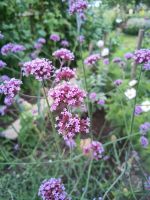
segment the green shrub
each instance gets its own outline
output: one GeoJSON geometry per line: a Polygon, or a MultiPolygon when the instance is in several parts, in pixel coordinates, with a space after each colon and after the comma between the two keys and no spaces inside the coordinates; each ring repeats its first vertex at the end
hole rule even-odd
{"type": "Polygon", "coordinates": [[[124,32],[128,34],[135,35],[137,35],[140,28],[141,30],[142,28],[148,30],[146,29],[150,29],[150,21],[149,19],[139,18],[131,18],[129,19],[128,19],[124,28],[124,32]]]}

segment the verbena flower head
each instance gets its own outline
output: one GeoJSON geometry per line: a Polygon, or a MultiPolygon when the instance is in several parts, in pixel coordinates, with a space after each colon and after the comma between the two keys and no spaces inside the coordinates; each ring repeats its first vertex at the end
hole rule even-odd
{"type": "Polygon", "coordinates": [[[15,53],[20,52],[26,50],[26,48],[22,45],[18,44],[14,44],[11,50],[12,53],[15,53]]]}
{"type": "Polygon", "coordinates": [[[53,56],[57,58],[58,59],[64,60],[65,61],[69,61],[74,60],[74,55],[70,50],[63,48],[62,48],[58,50],[53,53],[53,56]]]}
{"type": "Polygon", "coordinates": [[[7,110],[7,106],[0,106],[0,115],[3,116],[4,116],[7,110]]]}
{"type": "Polygon", "coordinates": [[[11,50],[13,46],[13,44],[11,43],[7,43],[9,44],[5,44],[1,49],[1,53],[2,55],[6,55],[11,52],[11,50]]]}
{"type": "Polygon", "coordinates": [[[143,124],[141,124],[139,129],[141,134],[146,135],[144,134],[148,134],[146,133],[150,131],[150,122],[146,122],[143,124]]]}
{"type": "Polygon", "coordinates": [[[89,155],[92,159],[94,159],[98,160],[102,158],[104,151],[104,149],[102,143],[101,143],[97,141],[92,141],[92,142],[83,148],[83,152],[85,155],[89,155]]]}
{"type": "Polygon", "coordinates": [[[4,55],[8,55],[10,53],[15,53],[20,52],[25,50],[25,47],[23,45],[17,44],[9,43],[5,45],[1,48],[1,54],[4,55]]]}
{"type": "Polygon", "coordinates": [[[99,99],[97,103],[99,105],[104,105],[105,104],[105,100],[103,99],[99,99]]]}
{"type": "Polygon", "coordinates": [[[0,60],[0,69],[4,68],[6,65],[6,63],[4,61],[0,60]]]}
{"type": "Polygon", "coordinates": [[[87,9],[88,4],[86,0],[70,0],[69,10],[70,14],[78,13],[82,13],[85,9],[87,9]]]}
{"type": "Polygon", "coordinates": [[[51,77],[53,73],[54,68],[52,64],[52,62],[47,59],[43,58],[39,59],[41,58],[36,58],[35,60],[29,61],[24,63],[23,66],[23,75],[27,76],[32,75],[38,80],[40,81],[51,78],[51,77]]]}
{"type": "Polygon", "coordinates": [[[150,60],[150,49],[139,49],[141,50],[136,50],[133,56],[133,58],[137,64],[148,63],[150,60]]]}
{"type": "Polygon", "coordinates": [[[35,43],[34,46],[35,49],[41,49],[43,46],[43,44],[41,43],[35,43]]]}
{"type": "Polygon", "coordinates": [[[56,118],[57,124],[56,126],[58,130],[58,133],[62,135],[67,145],[72,148],[76,145],[74,140],[76,135],[80,133],[82,134],[87,133],[89,132],[89,128],[90,124],[88,117],[87,119],[80,119],[78,115],[74,115],[71,113],[66,110],[68,109],[64,109],[63,113],[62,111],[60,115],[60,116],[56,118]]]}
{"type": "Polygon", "coordinates": [[[7,81],[11,79],[6,75],[2,75],[4,76],[0,76],[0,82],[4,82],[6,79],[7,81]]]}
{"type": "Polygon", "coordinates": [[[50,97],[53,99],[53,102],[51,107],[51,111],[55,111],[58,107],[62,106],[63,107],[65,106],[76,107],[80,106],[83,102],[86,95],[86,93],[77,86],[74,86],[68,83],[64,82],[63,84],[60,84],[56,86],[56,87],[49,90],[48,95],[50,97]]]}
{"type": "Polygon", "coordinates": [[[94,102],[96,100],[97,94],[94,92],[93,92],[89,94],[89,99],[94,102]]]}
{"type": "Polygon", "coordinates": [[[109,65],[109,60],[110,59],[106,58],[104,59],[103,60],[103,64],[105,65],[109,65]]]}
{"type": "Polygon", "coordinates": [[[61,42],[61,46],[65,47],[69,47],[69,42],[66,40],[62,40],[61,42]]]}
{"type": "Polygon", "coordinates": [[[81,20],[85,21],[86,19],[86,17],[84,13],[82,12],[78,14],[80,15],[79,16],[81,20]]]}
{"type": "Polygon", "coordinates": [[[84,64],[88,66],[90,66],[96,64],[97,61],[100,60],[100,55],[98,54],[94,54],[89,56],[84,60],[84,64]]]}
{"type": "Polygon", "coordinates": [[[6,79],[0,86],[0,93],[5,95],[5,98],[4,103],[7,105],[11,105],[13,103],[14,99],[14,98],[20,89],[20,86],[22,83],[23,82],[14,78],[11,79],[7,81],[6,79]]]}
{"type": "Polygon", "coordinates": [[[76,74],[76,70],[75,69],[71,69],[68,67],[63,67],[63,68],[56,71],[55,73],[56,77],[55,75],[55,81],[58,82],[62,81],[63,80],[68,81],[73,78],[74,78],[76,74]]]}
{"type": "Polygon", "coordinates": [[[150,60],[149,62],[144,64],[143,69],[143,70],[148,71],[150,71],[150,60]]]}
{"type": "Polygon", "coordinates": [[[122,84],[123,81],[120,79],[118,79],[114,81],[114,85],[118,86],[122,84]]]}
{"type": "Polygon", "coordinates": [[[123,60],[119,57],[115,57],[113,60],[114,63],[119,63],[123,60]]]}
{"type": "Polygon", "coordinates": [[[139,105],[135,106],[135,109],[134,114],[137,116],[141,114],[143,112],[141,106],[137,106],[139,105]]]}
{"type": "Polygon", "coordinates": [[[129,53],[127,53],[123,56],[128,60],[132,58],[133,57],[133,53],[127,52],[129,53]]]}
{"type": "Polygon", "coordinates": [[[127,64],[123,61],[119,62],[118,65],[122,68],[124,68],[126,65],[127,64]]]}
{"type": "Polygon", "coordinates": [[[147,147],[149,143],[148,139],[144,136],[141,136],[140,139],[141,146],[145,148],[147,147]]]}
{"type": "Polygon", "coordinates": [[[0,39],[1,41],[4,37],[4,36],[1,32],[0,30],[0,39]]]}
{"type": "Polygon", "coordinates": [[[57,178],[51,178],[48,180],[44,180],[41,185],[39,189],[38,196],[39,196],[43,199],[41,200],[71,200],[68,196],[65,190],[65,188],[60,178],[56,179],[57,178]]]}
{"type": "Polygon", "coordinates": [[[38,43],[45,44],[46,42],[45,38],[39,38],[37,41],[38,43]]]}
{"type": "Polygon", "coordinates": [[[60,36],[57,34],[51,34],[50,36],[50,40],[57,42],[60,41],[60,36]]]}
{"type": "Polygon", "coordinates": [[[39,52],[35,50],[36,51],[33,51],[30,55],[31,59],[36,59],[38,56],[39,52]]]}
{"type": "Polygon", "coordinates": [[[85,37],[82,35],[81,35],[77,37],[77,40],[80,41],[78,42],[82,44],[85,40],[85,37]]]}

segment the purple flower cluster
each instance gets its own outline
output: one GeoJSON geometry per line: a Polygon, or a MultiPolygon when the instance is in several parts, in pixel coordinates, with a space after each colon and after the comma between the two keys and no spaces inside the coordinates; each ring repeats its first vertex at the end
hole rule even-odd
{"type": "Polygon", "coordinates": [[[79,13],[79,16],[81,20],[85,21],[86,19],[86,17],[84,13],[82,12],[83,13],[79,13]]]}
{"type": "Polygon", "coordinates": [[[150,71],[150,60],[149,62],[144,64],[143,69],[143,70],[148,71],[150,71]]]}
{"type": "Polygon", "coordinates": [[[137,106],[139,105],[135,106],[135,111],[134,112],[135,116],[137,116],[141,114],[143,112],[141,106],[137,106]]]}
{"type": "Polygon", "coordinates": [[[143,135],[140,137],[140,141],[141,145],[145,148],[148,146],[149,142],[147,138],[145,136],[150,130],[150,123],[148,122],[143,123],[145,124],[141,124],[139,129],[141,134],[143,135]]]}
{"type": "Polygon", "coordinates": [[[69,47],[69,42],[66,40],[62,40],[61,42],[61,46],[65,47],[69,47]]]}
{"type": "Polygon", "coordinates": [[[12,53],[15,53],[23,51],[26,49],[23,45],[15,44],[13,44],[13,46],[11,50],[12,53]]]}
{"type": "Polygon", "coordinates": [[[143,124],[141,124],[139,129],[141,134],[146,135],[144,134],[148,134],[146,133],[150,131],[150,122],[146,122],[143,124]]]}
{"type": "Polygon", "coordinates": [[[4,68],[6,65],[6,63],[1,60],[0,61],[0,69],[4,68]]]}
{"type": "Polygon", "coordinates": [[[65,190],[65,188],[60,178],[56,179],[57,178],[52,178],[48,180],[44,180],[41,185],[39,189],[38,196],[39,196],[43,199],[41,200],[71,200],[68,196],[65,190]]]}
{"type": "Polygon", "coordinates": [[[58,50],[53,53],[53,56],[57,58],[58,59],[64,60],[65,61],[69,61],[74,60],[74,55],[70,50],[63,48],[62,48],[58,50]]]}
{"type": "Polygon", "coordinates": [[[15,53],[20,52],[25,50],[25,47],[23,45],[17,44],[9,43],[5,45],[1,48],[1,54],[4,55],[8,55],[10,53],[15,53]]]}
{"type": "Polygon", "coordinates": [[[119,57],[115,57],[113,60],[114,63],[119,63],[123,60],[119,57]]]}
{"type": "Polygon", "coordinates": [[[20,86],[22,83],[23,82],[14,78],[11,79],[7,81],[6,79],[0,86],[0,93],[5,95],[5,99],[4,102],[6,105],[10,105],[14,102],[14,98],[20,89],[20,86]]]}
{"type": "Polygon", "coordinates": [[[0,31],[0,39],[1,41],[4,37],[4,36],[0,31]]]}
{"type": "Polygon", "coordinates": [[[7,110],[7,106],[0,106],[0,114],[1,116],[5,115],[5,114],[7,110]]]}
{"type": "Polygon", "coordinates": [[[81,35],[77,37],[77,41],[82,44],[85,40],[85,37],[82,35],[81,35]]]}
{"type": "Polygon", "coordinates": [[[105,104],[105,100],[103,99],[99,99],[101,100],[98,100],[97,104],[103,106],[105,104]]]}
{"type": "Polygon", "coordinates": [[[35,60],[29,61],[24,63],[23,66],[23,75],[27,76],[31,75],[35,76],[36,79],[40,81],[47,79],[49,79],[52,75],[54,68],[52,64],[52,62],[47,59],[43,58],[39,59],[41,58],[36,58],[35,60]]]}
{"type": "Polygon", "coordinates": [[[51,40],[55,42],[61,41],[60,40],[60,36],[57,34],[51,34],[50,36],[50,40],[51,40]]]}
{"type": "Polygon", "coordinates": [[[10,80],[10,78],[6,75],[2,75],[4,76],[0,76],[0,82],[2,82],[10,80]]]}
{"type": "Polygon", "coordinates": [[[103,145],[99,142],[97,141],[92,141],[92,142],[83,148],[83,152],[85,155],[89,155],[92,159],[94,159],[98,160],[102,158],[104,151],[103,145]]]}
{"type": "Polygon", "coordinates": [[[5,44],[1,49],[1,53],[2,55],[6,55],[11,52],[11,50],[13,46],[13,44],[11,43],[7,43],[9,44],[5,44]]]}
{"type": "Polygon", "coordinates": [[[34,44],[34,48],[36,49],[40,49],[39,50],[43,47],[43,44],[42,43],[38,43],[38,42],[34,44]]]}
{"type": "Polygon", "coordinates": [[[76,73],[76,71],[74,68],[73,70],[68,67],[63,67],[63,68],[56,71],[55,74],[55,81],[58,82],[62,81],[63,80],[67,81],[75,77],[76,73]]]}
{"type": "Polygon", "coordinates": [[[97,94],[94,92],[93,92],[89,94],[89,99],[94,102],[95,100],[96,102],[97,94]]]}
{"type": "Polygon", "coordinates": [[[114,85],[118,86],[122,84],[123,81],[120,79],[118,79],[114,81],[114,85]]]}
{"type": "Polygon", "coordinates": [[[84,64],[87,64],[85,65],[90,66],[96,64],[97,61],[101,59],[99,58],[101,58],[99,54],[94,54],[89,56],[84,60],[84,64]]]}
{"type": "Polygon", "coordinates": [[[133,53],[127,52],[129,53],[127,53],[123,56],[128,60],[133,58],[133,53]]]}
{"type": "MultiPolygon", "coordinates": [[[[36,50],[34,51],[30,54],[31,59],[36,59],[38,57],[39,51],[36,50]]],[[[38,50],[40,50],[39,48],[38,50]]]]}
{"type": "Polygon", "coordinates": [[[133,56],[133,58],[137,64],[148,63],[150,60],[150,49],[139,49],[141,50],[136,50],[133,56]]]}
{"type": "Polygon", "coordinates": [[[109,60],[110,59],[106,58],[104,59],[103,60],[103,64],[105,65],[109,65],[109,60]]]}
{"type": "Polygon", "coordinates": [[[39,49],[40,50],[46,42],[45,38],[39,38],[35,44],[34,47],[35,49],[39,49]]]}
{"type": "Polygon", "coordinates": [[[89,98],[92,102],[96,102],[98,105],[103,106],[105,104],[105,100],[103,99],[98,99],[97,94],[94,92],[93,92],[89,94],[89,98]]]}
{"type": "Polygon", "coordinates": [[[38,39],[37,42],[43,44],[47,43],[46,42],[45,38],[42,38],[42,37],[38,39]]]}
{"type": "Polygon", "coordinates": [[[82,90],[77,87],[79,86],[73,86],[70,84],[66,82],[61,84],[60,84],[56,86],[56,87],[49,90],[48,95],[50,97],[53,99],[53,102],[51,106],[51,111],[55,111],[58,107],[63,106],[63,109],[66,106],[76,107],[80,106],[83,102],[86,95],[86,93],[82,90]]]}
{"type": "Polygon", "coordinates": [[[69,10],[70,14],[78,13],[82,13],[86,8],[87,10],[88,4],[86,0],[70,0],[69,10]]]}
{"type": "Polygon", "coordinates": [[[145,148],[147,147],[149,143],[148,139],[144,136],[141,136],[140,139],[141,146],[145,148]]]}
{"type": "Polygon", "coordinates": [[[82,134],[90,132],[89,131],[89,125],[90,125],[88,117],[87,119],[80,119],[78,115],[74,115],[71,113],[66,110],[68,109],[64,109],[63,113],[62,111],[60,115],[60,116],[56,118],[56,121],[59,123],[55,126],[58,128],[58,133],[62,135],[67,145],[72,148],[76,145],[74,139],[75,136],[80,133],[82,134]]]}
{"type": "Polygon", "coordinates": [[[124,61],[122,61],[118,63],[121,68],[124,68],[126,64],[124,61]]]}

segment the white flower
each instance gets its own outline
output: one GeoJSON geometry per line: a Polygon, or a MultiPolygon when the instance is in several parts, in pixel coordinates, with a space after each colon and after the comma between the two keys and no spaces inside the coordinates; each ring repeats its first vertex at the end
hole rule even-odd
{"type": "Polygon", "coordinates": [[[104,57],[109,55],[109,49],[108,48],[104,48],[101,53],[101,56],[104,57]]]}
{"type": "Polygon", "coordinates": [[[132,15],[133,13],[133,9],[129,9],[129,14],[132,15]]]}
{"type": "Polygon", "coordinates": [[[125,94],[125,95],[128,99],[132,99],[136,97],[136,90],[133,88],[129,89],[127,89],[124,94],[125,94]]]}
{"type": "Polygon", "coordinates": [[[116,21],[116,23],[121,23],[122,21],[122,19],[121,18],[117,18],[116,21]]]}
{"type": "Polygon", "coordinates": [[[150,101],[147,100],[143,102],[142,101],[141,108],[143,112],[147,112],[150,111],[150,101]]]}
{"type": "Polygon", "coordinates": [[[97,43],[97,45],[100,49],[101,48],[104,46],[104,41],[103,40],[99,40],[97,43]]]}
{"type": "Polygon", "coordinates": [[[134,86],[136,85],[138,81],[136,80],[132,80],[129,82],[129,86],[133,87],[134,86]]]}

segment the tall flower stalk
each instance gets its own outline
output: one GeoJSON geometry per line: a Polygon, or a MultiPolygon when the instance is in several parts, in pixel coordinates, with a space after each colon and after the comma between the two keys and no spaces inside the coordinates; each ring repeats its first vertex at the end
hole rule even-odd
{"type": "MultiPolygon", "coordinates": [[[[84,79],[84,87],[87,93],[87,98],[86,98],[87,100],[86,105],[87,103],[88,113],[89,117],[91,122],[92,122],[92,113],[90,107],[88,89],[87,79],[86,75],[86,71],[84,63],[84,60],[82,54],[82,43],[79,43],[79,48],[82,64],[82,68],[84,79]]],[[[79,17],[78,13],[76,13],[76,17],[77,31],[77,37],[81,36],[80,35],[81,29],[81,19],[79,17]]]]}

